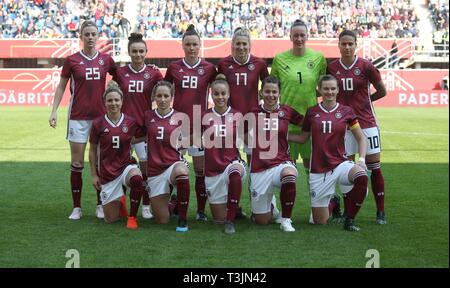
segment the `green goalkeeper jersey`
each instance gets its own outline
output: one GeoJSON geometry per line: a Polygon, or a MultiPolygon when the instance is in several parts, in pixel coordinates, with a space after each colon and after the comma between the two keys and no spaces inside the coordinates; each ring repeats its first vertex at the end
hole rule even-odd
{"type": "MultiPolygon", "coordinates": [[[[276,55],[272,63],[271,75],[276,76],[281,81],[281,96],[280,103],[288,105],[304,116],[308,108],[316,105],[317,101],[316,88],[320,77],[326,73],[326,61],[322,53],[307,48],[303,56],[294,56],[291,49],[276,55]]],[[[290,125],[289,132],[300,131],[299,127],[290,125]]]]}

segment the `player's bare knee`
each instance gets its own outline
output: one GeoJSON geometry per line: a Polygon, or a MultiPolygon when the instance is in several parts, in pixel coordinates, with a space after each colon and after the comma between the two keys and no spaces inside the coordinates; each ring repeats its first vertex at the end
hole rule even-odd
{"type": "Polygon", "coordinates": [[[261,215],[259,215],[255,214],[255,223],[259,225],[266,225],[270,224],[272,218],[271,215],[265,215],[267,214],[261,215]]]}
{"type": "Polygon", "coordinates": [[[113,217],[105,215],[104,218],[105,223],[110,224],[115,222],[119,220],[119,217],[113,216],[113,217]]]}

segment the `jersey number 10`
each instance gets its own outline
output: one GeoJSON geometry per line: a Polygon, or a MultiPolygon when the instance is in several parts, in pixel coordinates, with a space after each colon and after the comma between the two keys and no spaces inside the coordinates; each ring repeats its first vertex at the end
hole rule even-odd
{"type": "Polygon", "coordinates": [[[341,79],[342,83],[342,86],[344,91],[353,91],[353,78],[343,78],[341,79]]]}

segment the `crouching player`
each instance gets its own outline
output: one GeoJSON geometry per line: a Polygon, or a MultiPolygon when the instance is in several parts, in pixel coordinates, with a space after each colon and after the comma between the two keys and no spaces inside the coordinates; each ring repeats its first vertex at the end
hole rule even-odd
{"type": "Polygon", "coordinates": [[[268,224],[273,218],[272,204],[273,192],[274,187],[280,187],[280,198],[282,214],[280,229],[286,232],[294,232],[295,228],[292,225],[291,216],[296,196],[296,182],[298,173],[295,165],[289,155],[289,147],[287,139],[288,133],[288,124],[300,125],[303,119],[302,115],[298,114],[295,110],[288,106],[279,104],[280,92],[280,81],[275,76],[269,76],[263,80],[261,93],[263,100],[263,104],[253,111],[256,117],[255,134],[255,144],[249,143],[252,148],[252,154],[250,168],[250,181],[251,201],[253,216],[257,224],[268,224]]]}
{"type": "Polygon", "coordinates": [[[365,162],[366,148],[366,141],[353,110],[349,107],[336,103],[336,97],[339,89],[337,79],[330,75],[325,75],[319,80],[318,89],[323,98],[322,102],[308,109],[303,124],[303,132],[299,135],[289,135],[289,140],[303,143],[311,137],[312,141],[311,173],[309,178],[310,188],[310,195],[313,218],[315,224],[326,224],[330,215],[329,206],[330,200],[335,191],[336,182],[342,185],[353,185],[352,189],[344,195],[344,202],[346,211],[344,229],[350,231],[358,231],[359,227],[355,226],[354,219],[364,200],[366,193],[368,179],[365,162]],[[357,164],[348,160],[345,154],[345,134],[349,127],[357,142],[360,157],[357,164]]]}
{"type": "Polygon", "coordinates": [[[228,105],[230,94],[230,89],[225,77],[223,74],[219,74],[211,85],[211,95],[215,106],[204,113],[202,126],[204,143],[203,147],[205,151],[205,183],[212,214],[215,222],[220,224],[224,223],[224,232],[228,234],[235,234],[235,221],[240,199],[242,188],[242,181],[245,174],[245,169],[244,162],[240,157],[238,144],[239,140],[239,128],[242,122],[242,114],[228,105]]]}
{"type": "Polygon", "coordinates": [[[176,232],[184,232],[188,231],[187,218],[190,190],[189,179],[189,169],[185,160],[180,152],[180,137],[184,137],[188,145],[189,141],[189,123],[189,117],[184,113],[175,111],[171,106],[174,96],[174,87],[170,82],[164,81],[159,81],[154,87],[152,93],[152,98],[155,102],[158,108],[145,112],[145,127],[147,135],[146,139],[148,146],[147,174],[148,174],[147,184],[150,202],[156,223],[165,224],[169,221],[170,217],[168,205],[170,192],[172,187],[177,192],[178,224],[176,228],[176,232]],[[185,130],[182,128],[188,126],[185,130]]]}
{"type": "Polygon", "coordinates": [[[103,96],[103,100],[107,110],[106,115],[96,118],[93,122],[89,140],[90,144],[89,157],[92,179],[95,188],[101,190],[100,194],[104,212],[104,218],[105,222],[110,223],[117,221],[120,217],[127,217],[125,196],[122,185],[131,188],[130,197],[131,206],[126,228],[133,229],[137,229],[136,215],[139,207],[140,200],[144,191],[144,185],[142,176],[139,168],[131,163],[131,142],[133,138],[139,131],[139,127],[134,119],[122,113],[123,94],[116,82],[110,81],[106,90],[103,96]],[[98,162],[98,172],[96,167],[98,162]]]}

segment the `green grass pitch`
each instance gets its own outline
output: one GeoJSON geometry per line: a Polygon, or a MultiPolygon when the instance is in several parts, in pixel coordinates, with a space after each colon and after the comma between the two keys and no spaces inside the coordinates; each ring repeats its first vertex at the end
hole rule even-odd
{"type": "MultiPolygon", "coordinates": [[[[359,233],[345,232],[340,225],[314,226],[307,224],[309,206],[303,170],[298,182],[298,192],[293,218],[296,233],[283,233],[277,224],[262,227],[245,220],[238,221],[236,235],[224,235],[221,227],[210,222],[198,223],[194,220],[196,203],[192,184],[189,214],[190,232],[183,234],[175,232],[176,221],[172,220],[168,225],[157,225],[151,220],[139,219],[140,228],[136,231],[127,231],[124,219],[110,226],[95,218],[95,193],[90,180],[89,168],[85,168],[82,200],[83,218],[79,221],[72,221],[67,218],[71,211],[71,198],[69,190],[69,148],[65,138],[67,110],[59,111],[59,124],[56,130],[48,127],[49,108],[0,107],[0,216],[0,267],[66,267],[66,250],[75,248],[80,253],[80,267],[257,267],[366,267],[366,250],[375,249],[379,251],[380,267],[448,267],[449,207],[449,167],[448,108],[409,109],[377,108],[382,138],[382,167],[386,184],[386,211],[389,224],[381,227],[375,223],[375,203],[370,192],[356,221],[362,229],[359,233]]],[[[250,213],[248,192],[245,184],[241,199],[244,210],[250,213]]]]}

